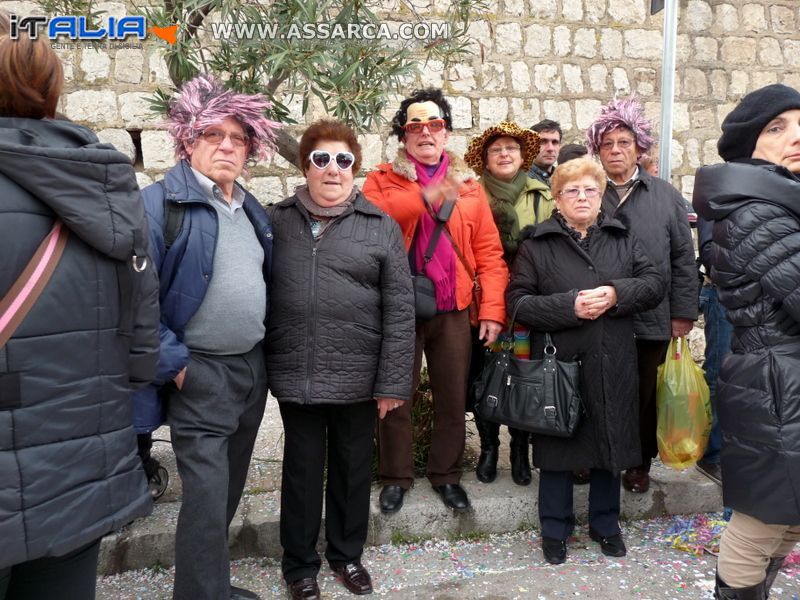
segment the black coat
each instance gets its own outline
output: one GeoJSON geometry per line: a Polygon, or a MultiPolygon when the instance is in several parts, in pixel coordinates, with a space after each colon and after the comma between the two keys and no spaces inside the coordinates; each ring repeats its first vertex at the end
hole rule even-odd
{"type": "Polygon", "coordinates": [[[701,168],[697,171],[693,205],[702,217],[714,221],[711,263],[711,276],[734,329],[731,351],[721,365],[717,389],[717,411],[723,438],[721,459],[724,504],[769,524],[800,525],[800,180],[782,167],[760,161],[756,164],[728,163],[701,168]]]}
{"type": "Polygon", "coordinates": [[[577,357],[582,363],[582,399],[586,411],[573,438],[567,439],[535,435],[534,465],[547,470],[573,470],[583,468],[601,468],[615,472],[641,463],[638,412],[638,374],[633,315],[657,305],[664,293],[664,283],[636,237],[630,234],[622,224],[613,219],[605,219],[590,239],[589,253],[584,252],[553,217],[539,225],[525,229],[506,296],[510,313],[518,306],[517,320],[532,328],[532,357],[542,357],[544,332],[550,331],[560,359],[567,360],[577,357]],[[617,293],[618,305],[596,320],[582,320],[575,315],[574,304],[578,291],[602,285],[613,285],[617,293]]]}
{"type": "Polygon", "coordinates": [[[408,261],[399,227],[392,219],[371,203],[359,191],[352,205],[333,221],[315,242],[312,235],[308,213],[295,195],[270,208],[274,237],[270,293],[272,306],[266,337],[268,380],[270,389],[279,401],[307,404],[346,404],[386,397],[405,401],[410,397],[415,338],[414,300],[408,261]]]}
{"type": "Polygon", "coordinates": [[[131,389],[147,384],[154,377],[158,355],[158,301],[155,269],[149,267],[137,275],[130,267],[132,255],[147,256],[147,229],[143,207],[131,162],[84,127],[62,121],[0,118],[0,297],[6,293],[58,216],[70,231],[63,257],[35,305],[0,353],[0,568],[39,558],[64,555],[150,512],[152,503],[136,447],[132,421],[131,389]]]}
{"type": "Polygon", "coordinates": [[[680,318],[695,320],[698,315],[698,291],[699,283],[693,242],[684,201],[679,192],[671,185],[639,168],[639,174],[628,197],[623,204],[619,206],[619,197],[613,185],[607,186],[602,203],[605,214],[619,220],[637,236],[650,259],[666,282],[665,294],[661,302],[650,310],[639,313],[635,318],[635,330],[638,338],[650,340],[669,340],[671,336],[671,319],[680,318]]]}

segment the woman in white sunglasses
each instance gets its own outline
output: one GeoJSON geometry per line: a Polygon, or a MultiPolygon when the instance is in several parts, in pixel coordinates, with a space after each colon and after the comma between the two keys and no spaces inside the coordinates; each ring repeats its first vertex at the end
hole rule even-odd
{"type": "Polygon", "coordinates": [[[272,305],[266,339],[269,387],[279,402],[285,432],[280,527],[283,553],[282,570],[292,598],[311,599],[320,597],[316,579],[322,561],[315,549],[320,529],[324,487],[326,508],[326,560],[351,593],[367,594],[373,590],[369,574],[360,561],[367,534],[375,420],[402,405],[410,395],[414,345],[414,306],[408,262],[398,224],[367,200],[352,181],[361,164],[361,149],[352,130],[338,121],[322,120],[310,125],[300,140],[301,167],[307,180],[292,196],[271,208],[274,239],[270,294],[272,305]],[[327,456],[327,484],[323,487],[327,456]]]}

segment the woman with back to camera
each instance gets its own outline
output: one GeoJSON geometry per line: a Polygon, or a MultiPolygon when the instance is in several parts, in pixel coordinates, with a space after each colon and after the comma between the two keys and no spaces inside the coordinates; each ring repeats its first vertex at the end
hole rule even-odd
{"type": "Polygon", "coordinates": [[[562,361],[577,357],[581,362],[583,414],[572,439],[534,434],[534,464],[540,468],[539,511],[544,558],[553,565],[565,562],[567,553],[566,541],[573,531],[575,520],[573,509],[573,470],[590,469],[589,534],[605,555],[619,557],[627,554],[619,524],[620,500],[620,470],[640,462],[638,422],[638,384],[633,315],[657,305],[664,293],[665,284],[637,238],[618,221],[599,212],[607,178],[601,166],[590,158],[578,158],[558,166],[550,179],[557,210],[549,220],[524,230],[506,296],[509,314],[531,329],[531,356],[542,357],[545,331],[550,333],[562,361]]]}
{"type": "Polygon", "coordinates": [[[717,413],[722,434],[721,462],[724,505],[734,510],[720,544],[715,595],[717,599],[765,600],[783,562],[800,539],[800,92],[784,85],[774,84],[749,93],[724,120],[717,151],[726,162],[697,170],[693,205],[702,218],[713,221],[710,275],[734,328],[731,349],[720,366],[717,387],[717,413]]]}
{"type": "Polygon", "coordinates": [[[130,395],[132,388],[147,384],[155,373],[158,350],[158,311],[156,274],[147,263],[147,232],[143,206],[130,160],[81,126],[53,119],[63,81],[62,66],[46,38],[31,40],[24,32],[14,41],[8,35],[8,19],[0,12],[0,253],[0,476],[0,599],[94,598],[100,537],[150,513],[152,503],[136,448],[130,395]]]}

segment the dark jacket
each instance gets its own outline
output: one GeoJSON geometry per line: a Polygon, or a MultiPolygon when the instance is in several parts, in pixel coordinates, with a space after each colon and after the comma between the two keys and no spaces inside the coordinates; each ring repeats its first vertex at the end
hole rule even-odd
{"type": "Polygon", "coordinates": [[[409,266],[400,229],[394,221],[371,203],[359,192],[352,204],[314,241],[307,212],[295,195],[270,208],[275,230],[274,265],[270,286],[273,304],[266,336],[268,380],[271,391],[279,401],[308,404],[343,404],[368,401],[380,396],[406,401],[410,396],[415,339],[415,318],[409,266]]]}
{"type": "Polygon", "coordinates": [[[657,307],[635,316],[635,328],[637,337],[650,340],[668,340],[671,336],[671,318],[697,319],[698,310],[698,281],[694,247],[683,198],[673,186],[659,178],[653,177],[639,167],[639,175],[630,194],[623,204],[619,207],[619,196],[612,185],[607,185],[602,204],[604,213],[619,220],[639,238],[650,259],[666,282],[665,296],[657,307]]]}
{"type": "MultiPolygon", "coordinates": [[[[183,343],[184,328],[201,305],[213,273],[213,263],[218,231],[218,216],[196,179],[188,162],[181,161],[166,173],[163,181],[146,187],[142,192],[150,228],[150,257],[159,274],[161,311],[160,352],[157,375],[152,385],[135,393],[135,426],[138,433],[151,432],[164,422],[164,409],[158,396],[158,389],[175,377],[189,362],[189,350],[183,343]],[[164,238],[165,201],[185,205],[185,212],[180,233],[165,255],[164,238]]],[[[244,209],[264,250],[264,279],[268,282],[272,251],[272,229],[266,212],[251,193],[245,192],[244,209]]]]}
{"type": "Polygon", "coordinates": [[[717,388],[717,411],[723,437],[721,458],[724,504],[769,524],[800,525],[800,344],[800,180],[784,168],[770,163],[750,164],[727,163],[702,168],[697,171],[693,203],[700,216],[714,221],[711,276],[734,329],[731,352],[722,362],[717,388]]]}
{"type": "Polygon", "coordinates": [[[151,267],[137,273],[131,266],[132,255],[147,256],[147,225],[131,162],[109,145],[100,143],[89,129],[64,121],[0,118],[0,297],[6,294],[58,217],[70,231],[65,251],[43,293],[0,354],[0,569],[27,561],[69,553],[151,511],[151,500],[136,449],[130,397],[132,388],[147,384],[155,374],[158,349],[158,314],[156,273],[151,267]]]}
{"type": "Polygon", "coordinates": [[[616,472],[641,463],[638,412],[638,374],[633,315],[656,305],[664,295],[664,282],[642,248],[642,244],[617,221],[606,217],[592,235],[588,255],[553,217],[540,225],[523,231],[522,242],[514,263],[506,298],[510,313],[518,307],[517,320],[532,329],[532,357],[541,358],[543,351],[543,332],[551,332],[560,360],[572,360],[575,356],[581,363],[583,404],[586,411],[573,438],[567,439],[535,435],[534,464],[545,470],[573,470],[583,468],[600,468],[616,472]],[[596,320],[582,320],[575,315],[574,304],[578,291],[597,287],[611,284],[616,290],[619,305],[596,320]]]}

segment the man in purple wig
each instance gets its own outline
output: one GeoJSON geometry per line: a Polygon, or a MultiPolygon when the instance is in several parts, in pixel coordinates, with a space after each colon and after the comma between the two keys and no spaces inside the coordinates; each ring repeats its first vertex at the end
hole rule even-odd
{"type": "Polygon", "coordinates": [[[226,89],[215,77],[204,74],[184,84],[169,106],[168,128],[175,141],[178,162],[162,180],[142,190],[149,222],[151,259],[160,272],[161,325],[159,370],[155,384],[136,396],[137,432],[150,431],[161,423],[164,408],[183,488],[176,534],[176,571],[173,598],[184,600],[219,600],[223,598],[259,598],[256,594],[230,585],[228,529],[242,495],[256,435],[265,409],[267,385],[262,343],[265,335],[272,242],[271,224],[262,205],[236,182],[248,159],[264,159],[273,151],[277,124],[263,116],[270,104],[264,96],[241,94],[226,89]]]}
{"type": "Polygon", "coordinates": [[[667,293],[657,308],[636,315],[635,328],[637,346],[639,381],[639,434],[642,457],[641,464],[628,468],[623,477],[623,486],[629,491],[642,494],[649,489],[649,474],[651,462],[658,454],[656,435],[656,377],[658,365],[663,362],[670,339],[685,335],[690,331],[698,309],[697,294],[698,282],[691,233],[682,196],[673,186],[661,179],[652,176],[638,165],[639,157],[650,149],[654,141],[651,132],[651,124],[644,116],[641,104],[633,97],[612,101],[601,109],[601,114],[588,128],[586,135],[590,152],[599,157],[609,179],[602,203],[602,211],[619,220],[640,238],[653,263],[659,268],[667,284],[667,293]]]}

